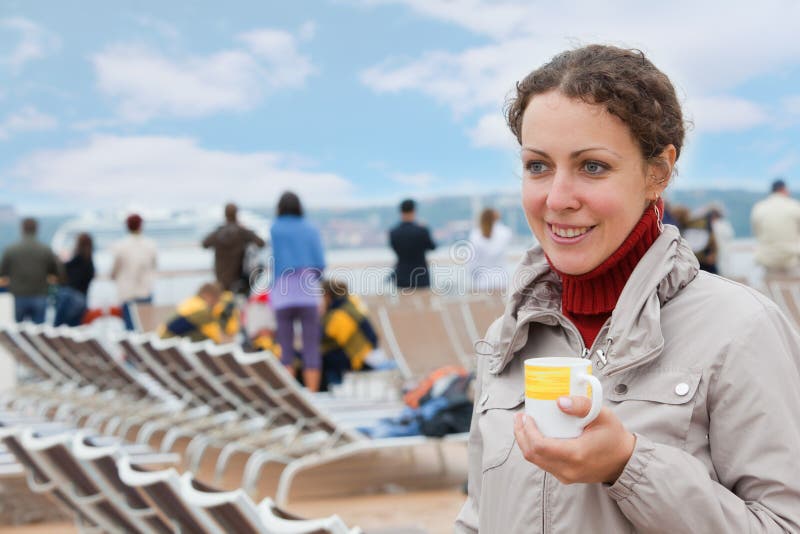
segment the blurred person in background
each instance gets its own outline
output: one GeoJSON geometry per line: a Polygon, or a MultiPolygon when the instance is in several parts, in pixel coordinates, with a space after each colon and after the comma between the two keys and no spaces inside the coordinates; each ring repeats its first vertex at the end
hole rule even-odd
{"type": "Polygon", "coordinates": [[[87,299],[89,286],[95,274],[95,269],[93,261],[93,241],[89,233],[80,233],[76,239],[75,249],[72,258],[64,264],[65,279],[56,296],[56,310],[54,325],[80,326],[87,309],[87,299]]]}
{"type": "Polygon", "coordinates": [[[470,274],[473,289],[479,291],[504,290],[508,283],[508,274],[506,270],[506,253],[512,237],[512,231],[500,221],[500,213],[493,209],[487,207],[480,214],[478,227],[472,230],[469,237],[472,255],[467,266],[470,274]]]}
{"type": "Polygon", "coordinates": [[[245,273],[243,269],[245,253],[249,245],[263,247],[266,243],[251,230],[241,225],[237,220],[237,206],[229,202],[225,207],[225,216],[226,222],[204,238],[201,245],[205,248],[213,248],[215,253],[214,262],[214,268],[216,279],[225,290],[245,294],[249,293],[249,273],[245,273]]]}
{"type": "Polygon", "coordinates": [[[791,197],[786,183],[781,179],[777,179],[771,186],[771,195],[755,204],[751,212],[751,224],[757,243],[755,258],[757,263],[764,268],[766,275],[800,275],[800,202],[791,197]]]}
{"type": "Polygon", "coordinates": [[[57,283],[62,276],[63,267],[51,249],[37,239],[38,223],[34,218],[24,218],[21,224],[22,239],[6,248],[0,261],[0,284],[5,285],[14,298],[15,320],[21,322],[27,319],[38,324],[44,323],[47,309],[48,285],[57,283]]]}
{"type": "Polygon", "coordinates": [[[110,277],[116,282],[117,295],[122,303],[122,316],[127,330],[135,330],[130,308],[133,303],[151,303],[153,298],[153,292],[157,261],[157,254],[156,245],[153,240],[142,235],[143,219],[139,214],[132,214],[126,218],[126,225],[129,235],[112,246],[113,263],[110,277]]]}
{"type": "Polygon", "coordinates": [[[428,265],[426,258],[426,252],[435,249],[436,246],[427,227],[420,224],[416,221],[416,203],[411,198],[401,201],[400,208],[401,222],[390,230],[389,237],[390,246],[396,254],[397,260],[392,278],[397,288],[426,288],[430,286],[430,277],[428,265]]]}
{"type": "Polygon", "coordinates": [[[717,244],[717,265],[719,274],[726,276],[731,276],[734,274],[732,261],[731,246],[735,236],[735,231],[730,221],[726,216],[726,211],[724,206],[718,202],[713,202],[710,207],[712,214],[711,224],[714,237],[717,244]]]}
{"type": "Polygon", "coordinates": [[[719,248],[718,238],[714,231],[714,223],[723,217],[719,208],[713,205],[707,205],[696,210],[691,214],[683,225],[681,233],[692,249],[698,260],[701,269],[714,274],[718,273],[719,248]]]}
{"type": "Polygon", "coordinates": [[[238,330],[238,316],[233,305],[233,293],[224,291],[219,283],[205,283],[198,289],[197,294],[187,299],[178,305],[176,312],[167,322],[159,327],[158,331],[160,338],[183,337],[193,341],[211,340],[216,343],[222,343],[231,341],[238,330]]]}
{"type": "Polygon", "coordinates": [[[295,323],[299,322],[302,334],[302,344],[300,351],[303,368],[303,384],[311,391],[319,391],[321,382],[320,327],[319,306],[320,294],[319,281],[325,268],[324,253],[319,232],[305,217],[299,197],[294,192],[284,192],[278,202],[275,220],[270,230],[274,262],[274,282],[270,295],[277,322],[277,339],[280,346],[282,363],[292,375],[296,377],[295,360],[295,323]]]}
{"type": "Polygon", "coordinates": [[[366,308],[357,296],[350,294],[346,281],[334,279],[324,279],[321,284],[323,294],[322,311],[322,334],[321,347],[323,366],[323,378],[326,386],[341,383],[345,372],[371,370],[370,357],[378,347],[378,337],[368,317],[366,308]]]}
{"type": "Polygon", "coordinates": [[[250,295],[242,311],[242,319],[245,336],[244,349],[249,352],[268,351],[280,359],[281,349],[276,339],[276,321],[275,312],[272,306],[268,292],[256,292],[250,295]]]}

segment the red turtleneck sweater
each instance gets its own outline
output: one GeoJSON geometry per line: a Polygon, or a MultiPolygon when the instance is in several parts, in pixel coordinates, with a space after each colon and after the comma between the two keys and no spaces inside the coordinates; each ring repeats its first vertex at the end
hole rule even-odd
{"type": "MultiPolygon", "coordinates": [[[[590,272],[575,276],[562,273],[551,266],[561,279],[563,288],[562,299],[562,311],[577,327],[587,348],[591,346],[604,323],[609,318],[628,279],[637,264],[660,234],[659,221],[655,211],[652,207],[648,207],[637,224],[619,248],[602,263],[590,272]]],[[[663,208],[658,211],[663,213],[663,208]]]]}

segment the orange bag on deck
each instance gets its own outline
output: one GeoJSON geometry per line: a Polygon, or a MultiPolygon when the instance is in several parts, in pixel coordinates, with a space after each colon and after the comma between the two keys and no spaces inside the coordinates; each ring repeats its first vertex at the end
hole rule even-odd
{"type": "Polygon", "coordinates": [[[435,383],[440,379],[449,375],[454,374],[461,376],[466,376],[470,373],[461,366],[455,365],[440,367],[430,373],[417,384],[417,386],[405,393],[403,399],[406,405],[415,409],[419,408],[421,400],[428,394],[435,383]]]}

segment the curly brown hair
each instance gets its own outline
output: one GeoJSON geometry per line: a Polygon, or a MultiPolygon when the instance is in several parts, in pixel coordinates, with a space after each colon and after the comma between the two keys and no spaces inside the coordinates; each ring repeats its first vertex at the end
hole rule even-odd
{"type": "Polygon", "coordinates": [[[549,62],[530,73],[516,85],[516,94],[507,104],[505,113],[508,125],[520,144],[522,121],[525,110],[533,96],[553,90],[557,90],[567,97],[576,98],[588,103],[604,106],[607,111],[621,119],[629,128],[634,138],[638,142],[644,160],[659,164],[659,156],[668,145],[674,145],[678,157],[684,141],[685,128],[681,107],[672,84],[667,76],[652,64],[641,51],[604,45],[589,45],[584,47],[560,53],[549,62]]]}

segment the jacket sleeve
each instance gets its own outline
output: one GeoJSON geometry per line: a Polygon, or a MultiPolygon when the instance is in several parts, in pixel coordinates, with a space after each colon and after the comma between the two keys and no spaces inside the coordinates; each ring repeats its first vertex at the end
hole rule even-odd
{"type": "MultiPolygon", "coordinates": [[[[456,520],[455,529],[455,534],[477,534],[479,529],[479,509],[482,475],[482,440],[478,426],[479,414],[475,409],[472,416],[468,446],[468,479],[467,484],[468,496],[456,520]]],[[[480,399],[482,387],[482,376],[484,372],[482,362],[485,358],[479,358],[476,372],[475,391],[475,404],[480,399]]]]}
{"type": "Polygon", "coordinates": [[[429,250],[434,250],[436,247],[436,245],[432,238],[430,230],[427,228],[425,228],[426,235],[428,243],[427,242],[426,249],[429,250]]]}
{"type": "Polygon", "coordinates": [[[209,248],[213,246],[215,246],[216,242],[217,231],[215,230],[209,234],[204,238],[202,242],[202,246],[205,248],[209,248]]]}
{"type": "Polygon", "coordinates": [[[265,241],[258,236],[255,232],[251,230],[247,230],[247,234],[246,241],[249,243],[253,243],[260,248],[265,246],[265,241]]]}
{"type": "Polygon", "coordinates": [[[653,442],[644,436],[638,435],[634,452],[620,477],[608,490],[622,512],[634,525],[637,531],[658,532],[745,532],[753,533],[800,532],[800,463],[797,459],[800,442],[800,339],[785,317],[772,304],[762,304],[757,313],[745,319],[738,325],[716,373],[710,377],[708,400],[709,427],[708,440],[714,470],[712,475],[701,461],[682,449],[653,442]]]}

